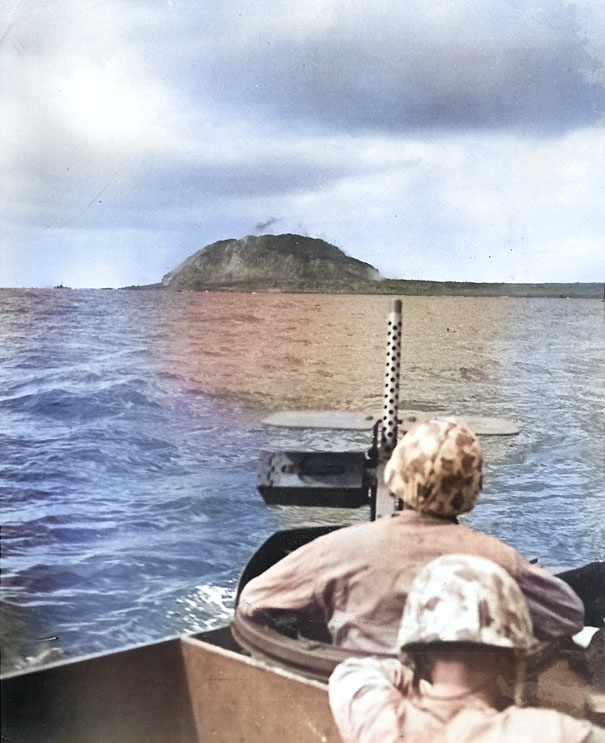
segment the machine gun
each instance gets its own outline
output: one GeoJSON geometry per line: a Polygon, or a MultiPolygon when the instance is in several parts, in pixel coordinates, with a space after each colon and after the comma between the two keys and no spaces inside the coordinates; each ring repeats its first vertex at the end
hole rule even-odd
{"type": "Polygon", "coordinates": [[[292,425],[331,428],[368,428],[371,424],[372,434],[371,446],[366,452],[354,451],[339,452],[263,451],[260,456],[257,477],[257,487],[267,505],[274,505],[355,508],[369,505],[371,520],[392,513],[394,502],[384,484],[382,472],[396,444],[399,424],[398,415],[402,328],[402,300],[393,300],[388,320],[388,330],[382,418],[374,421],[373,417],[354,413],[289,413],[273,415],[266,422],[276,425],[292,425]]]}

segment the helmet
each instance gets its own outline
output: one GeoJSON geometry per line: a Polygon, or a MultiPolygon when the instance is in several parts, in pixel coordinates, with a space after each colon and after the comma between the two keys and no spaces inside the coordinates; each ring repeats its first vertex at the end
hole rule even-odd
{"type": "Polygon", "coordinates": [[[391,492],[415,510],[444,517],[453,516],[469,511],[473,508],[482,485],[482,454],[477,436],[465,426],[452,419],[444,418],[434,418],[420,421],[410,428],[395,448],[385,468],[385,481],[391,492]]]}
{"type": "Polygon", "coordinates": [[[398,639],[399,648],[405,650],[417,644],[440,643],[472,643],[527,651],[535,642],[531,621],[526,601],[516,581],[500,566],[485,558],[472,555],[452,554],[440,557],[425,565],[412,583],[403,613],[398,639]]]}

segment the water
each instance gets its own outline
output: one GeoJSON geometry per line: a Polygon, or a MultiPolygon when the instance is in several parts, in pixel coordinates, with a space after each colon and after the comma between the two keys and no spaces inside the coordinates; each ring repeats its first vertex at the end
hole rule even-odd
{"type": "MultiPolygon", "coordinates": [[[[389,297],[258,294],[206,294],[139,291],[0,290],[0,455],[2,499],[2,613],[3,669],[17,668],[61,655],[71,657],[221,625],[230,618],[238,574],[256,547],[275,530],[303,523],[366,519],[367,512],[266,508],[255,488],[256,461],[262,448],[367,449],[367,433],[272,429],[262,425],[262,416],[279,409],[326,409],[380,411],[389,297]]],[[[605,539],[604,362],[603,303],[593,300],[421,297],[403,297],[404,326],[401,403],[404,408],[517,418],[523,427],[519,436],[482,438],[486,461],[484,492],[467,522],[499,536],[556,571],[603,558],[605,539]]]]}

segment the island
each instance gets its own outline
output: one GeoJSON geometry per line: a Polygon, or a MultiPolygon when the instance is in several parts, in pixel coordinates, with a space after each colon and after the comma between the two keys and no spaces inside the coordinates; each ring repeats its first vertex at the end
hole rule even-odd
{"type": "Polygon", "coordinates": [[[185,291],[261,292],[345,294],[496,296],[581,298],[604,299],[604,283],[486,283],[385,278],[372,265],[346,255],[341,249],[321,239],[294,234],[251,236],[222,240],[200,249],[163,277],[160,283],[137,288],[185,291]]]}

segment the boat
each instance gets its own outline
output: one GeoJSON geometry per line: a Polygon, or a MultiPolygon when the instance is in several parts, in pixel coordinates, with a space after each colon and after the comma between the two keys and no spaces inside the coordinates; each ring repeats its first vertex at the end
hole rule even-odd
{"type": "MultiPolygon", "coordinates": [[[[334,666],[352,652],[331,646],[325,637],[292,636],[239,619],[214,630],[180,636],[4,674],[1,679],[2,739],[13,742],[97,743],[104,740],[114,743],[279,743],[338,743],[340,739],[328,705],[327,680],[334,666]]],[[[267,504],[358,508],[369,505],[370,519],[385,517],[394,508],[380,475],[398,434],[412,418],[398,416],[398,392],[401,303],[394,302],[389,319],[383,419],[363,414],[337,416],[306,413],[299,417],[301,425],[369,427],[373,434],[367,452],[261,452],[256,486],[267,504]]],[[[602,623],[605,598],[605,562],[596,562],[560,574],[585,601],[588,638],[567,648],[544,648],[531,659],[527,701],[540,702],[605,725],[605,689],[597,671],[599,654],[605,652],[602,623]]],[[[245,584],[287,553],[329,531],[345,525],[333,524],[284,530],[273,534],[252,556],[240,575],[236,600],[245,584]]],[[[508,424],[495,426],[497,435],[514,435],[508,424]]],[[[274,419],[267,424],[281,425],[274,419]]]]}

